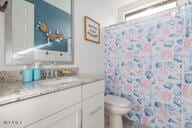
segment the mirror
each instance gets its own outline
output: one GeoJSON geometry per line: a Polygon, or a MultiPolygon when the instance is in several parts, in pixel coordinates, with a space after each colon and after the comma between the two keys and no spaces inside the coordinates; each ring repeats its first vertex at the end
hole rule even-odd
{"type": "Polygon", "coordinates": [[[26,64],[30,64],[37,61],[48,65],[51,61],[55,61],[60,64],[73,64],[73,28],[73,15],[72,8],[73,2],[70,0],[8,0],[8,6],[5,12],[5,25],[6,59],[6,64],[11,65],[26,64]]]}

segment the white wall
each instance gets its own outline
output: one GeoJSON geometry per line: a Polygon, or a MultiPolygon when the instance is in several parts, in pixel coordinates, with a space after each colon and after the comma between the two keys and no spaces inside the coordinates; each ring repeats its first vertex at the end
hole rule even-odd
{"type": "Polygon", "coordinates": [[[80,68],[80,72],[83,73],[95,73],[93,74],[99,73],[99,74],[103,73],[104,69],[104,52],[103,54],[104,43],[102,39],[101,38],[101,43],[100,45],[89,42],[84,40],[84,23],[83,21],[86,14],[88,16],[101,23],[101,28],[108,25],[116,23],[117,15],[117,10],[116,10],[106,5],[108,5],[105,1],[101,0],[76,0],[75,5],[75,62],[80,68]]]}
{"type": "Polygon", "coordinates": [[[185,5],[185,3],[189,0],[178,0],[178,5],[182,5],[180,6],[185,5]]]}
{"type": "MultiPolygon", "coordinates": [[[[84,16],[86,15],[95,20],[99,22],[102,28],[103,27],[108,26],[112,24],[115,24],[117,20],[117,10],[112,7],[106,2],[102,0],[75,0],[74,11],[75,15],[74,20],[75,20],[74,27],[75,34],[74,38],[75,42],[75,62],[73,65],[69,65],[59,66],[62,67],[79,67],[80,71],[80,73],[93,74],[103,74],[104,72],[104,56],[103,51],[104,45],[102,39],[100,45],[85,41],[84,38],[84,16]]],[[[4,26],[2,20],[3,22],[4,17],[1,12],[0,17],[0,49],[1,47],[0,54],[0,70],[15,70],[22,69],[22,66],[5,66],[4,56],[4,52],[2,49],[4,49],[5,42],[3,37],[4,35],[4,26]]]]}
{"type": "Polygon", "coordinates": [[[5,66],[5,44],[4,42],[5,36],[4,37],[5,32],[5,28],[4,30],[5,25],[4,27],[5,21],[4,13],[0,12],[0,70],[4,70],[9,69],[9,66],[5,66]]]}
{"type": "Polygon", "coordinates": [[[52,6],[56,6],[56,7],[69,13],[71,13],[71,1],[69,0],[43,0],[47,2],[49,2],[47,3],[54,5],[52,6]]]}
{"type": "Polygon", "coordinates": [[[0,56],[0,65],[1,69],[2,67],[4,63],[3,64],[4,60],[4,49],[5,51],[4,46],[4,32],[5,34],[4,29],[4,14],[0,12],[0,46],[1,50],[0,51],[1,51],[0,56]]]}

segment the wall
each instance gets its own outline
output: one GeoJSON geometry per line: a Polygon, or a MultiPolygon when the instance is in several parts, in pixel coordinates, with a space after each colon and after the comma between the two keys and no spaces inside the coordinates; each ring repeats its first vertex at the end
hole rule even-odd
{"type": "Polygon", "coordinates": [[[4,62],[3,64],[4,60],[4,49],[5,51],[4,46],[4,32],[5,34],[4,29],[4,13],[0,12],[0,48],[2,49],[0,55],[0,60],[1,58],[0,63],[1,61],[0,66],[2,69],[4,62]]]}
{"type": "Polygon", "coordinates": [[[66,11],[67,13],[71,13],[71,6],[70,8],[71,2],[68,0],[43,0],[57,7],[57,8],[61,8],[59,9],[66,11]],[[61,3],[62,3],[62,4],[61,5],[61,3]]]}
{"type": "Polygon", "coordinates": [[[92,0],[90,4],[90,0],[76,0],[75,3],[75,51],[75,62],[80,68],[80,72],[82,73],[86,73],[103,74],[104,70],[104,58],[103,49],[104,43],[103,45],[103,41],[101,38],[101,43],[100,45],[85,41],[84,38],[84,16],[86,15],[93,19],[101,23],[101,28],[115,23],[116,15],[116,10],[115,10],[109,6],[106,7],[107,3],[106,2],[105,4],[103,0],[92,0]]]}
{"type": "MultiPolygon", "coordinates": [[[[80,73],[93,74],[103,74],[104,72],[104,63],[103,46],[103,42],[101,38],[101,43],[100,45],[85,41],[84,38],[84,16],[86,15],[101,23],[101,28],[109,25],[112,24],[116,23],[117,11],[113,8],[109,6],[105,7],[109,3],[105,3],[101,0],[92,0],[90,4],[90,0],[84,0],[78,1],[80,0],[75,0],[74,5],[74,17],[75,23],[74,21],[75,46],[74,51],[75,49],[75,63],[72,65],[67,65],[57,66],[60,67],[79,67],[80,71],[80,73]]],[[[4,56],[4,48],[5,42],[3,37],[4,37],[4,29],[3,21],[4,17],[1,12],[0,15],[0,47],[3,48],[0,52],[0,70],[9,70],[22,69],[22,67],[20,66],[5,66],[4,56]]]]}
{"type": "Polygon", "coordinates": [[[185,5],[185,3],[189,0],[178,0],[178,5],[182,5],[180,6],[185,5]]]}

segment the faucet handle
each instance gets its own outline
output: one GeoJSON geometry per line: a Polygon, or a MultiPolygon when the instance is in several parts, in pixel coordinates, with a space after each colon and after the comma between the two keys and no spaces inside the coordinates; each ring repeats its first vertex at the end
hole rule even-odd
{"type": "Polygon", "coordinates": [[[49,77],[49,71],[48,69],[45,73],[46,79],[50,78],[49,77]]]}
{"type": "Polygon", "coordinates": [[[69,76],[73,75],[73,72],[70,70],[62,70],[61,73],[63,76],[69,76]]]}
{"type": "Polygon", "coordinates": [[[57,79],[58,76],[58,72],[59,71],[55,70],[54,74],[57,79]]]}
{"type": "Polygon", "coordinates": [[[49,77],[49,70],[44,70],[42,73],[42,79],[48,79],[49,77]]]}

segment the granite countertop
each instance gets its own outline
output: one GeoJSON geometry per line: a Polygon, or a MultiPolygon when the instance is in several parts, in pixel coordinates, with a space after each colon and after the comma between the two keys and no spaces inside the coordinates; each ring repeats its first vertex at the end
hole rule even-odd
{"type": "MultiPolygon", "coordinates": [[[[63,84],[53,85],[41,85],[42,81],[33,82],[25,84],[25,85],[21,82],[0,82],[0,106],[11,103],[27,99],[43,95],[67,89],[74,87],[80,86],[86,84],[104,79],[104,76],[97,76],[83,75],[79,75],[81,76],[76,76],[74,77],[78,79],[75,81],[63,84]]],[[[52,81],[51,79],[47,81],[52,81]]],[[[62,79],[61,77],[60,79],[62,79]]]]}

